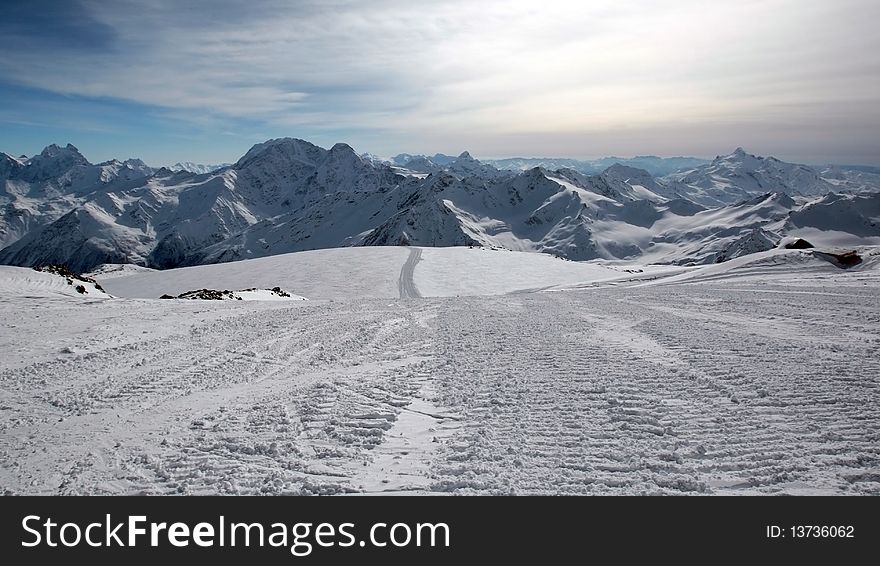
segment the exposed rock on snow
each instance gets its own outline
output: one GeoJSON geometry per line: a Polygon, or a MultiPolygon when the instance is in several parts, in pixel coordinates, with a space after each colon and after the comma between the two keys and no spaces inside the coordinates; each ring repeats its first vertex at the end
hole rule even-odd
{"type": "Polygon", "coordinates": [[[81,294],[88,294],[82,283],[87,283],[95,290],[103,292],[103,288],[92,278],[88,276],[79,274],[73,272],[65,266],[59,265],[46,265],[33,268],[35,271],[57,275],[64,278],[69,285],[74,285],[77,292],[81,294]]]}
{"type": "Polygon", "coordinates": [[[715,263],[719,263],[745,255],[770,250],[776,247],[775,237],[771,234],[759,228],[756,228],[726,245],[715,258],[715,263]]]}
{"type": "Polygon", "coordinates": [[[192,289],[209,288],[233,289],[254,288],[266,289],[278,285],[312,299],[397,298],[402,295],[401,288],[416,289],[421,296],[493,295],[525,291],[529,289],[627,279],[630,275],[608,266],[560,260],[549,255],[465,247],[435,248],[369,247],[320,250],[278,255],[241,262],[198,266],[151,272],[99,280],[115,296],[134,298],[156,298],[163,294],[176,296],[192,289]],[[413,259],[413,251],[420,251],[418,262],[413,259]]]}
{"type": "Polygon", "coordinates": [[[167,294],[161,296],[160,299],[179,299],[202,300],[307,300],[303,297],[292,295],[277,286],[271,289],[259,289],[253,288],[236,291],[207,289],[202,289],[181,293],[175,297],[167,294]]]}
{"type": "Polygon", "coordinates": [[[787,237],[782,239],[778,245],[778,247],[788,249],[810,249],[815,247],[811,243],[804,239],[795,237],[787,237]]]}
{"type": "Polygon", "coordinates": [[[862,257],[854,250],[839,252],[829,252],[817,250],[813,252],[815,256],[829,261],[836,265],[847,269],[858,265],[862,263],[862,257]]]}
{"type": "Polygon", "coordinates": [[[110,298],[109,294],[105,292],[101,285],[91,278],[73,273],[62,266],[47,266],[35,269],[6,266],[0,266],[0,287],[4,296],[49,297],[59,297],[110,298]]]}

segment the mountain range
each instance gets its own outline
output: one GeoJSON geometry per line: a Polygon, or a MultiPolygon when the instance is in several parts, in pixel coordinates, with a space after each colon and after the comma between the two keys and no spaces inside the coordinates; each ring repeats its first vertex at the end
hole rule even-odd
{"type": "Polygon", "coordinates": [[[167,168],[174,172],[179,172],[183,171],[200,174],[210,173],[231,165],[231,163],[211,164],[199,164],[188,161],[183,162],[178,162],[167,168]]]}
{"type": "MultiPolygon", "coordinates": [[[[582,160],[567,158],[555,158],[519,157],[499,159],[486,159],[482,162],[498,169],[514,171],[523,171],[536,167],[540,167],[550,170],[555,170],[563,168],[572,169],[584,174],[598,174],[612,165],[619,164],[645,170],[655,176],[663,176],[678,171],[699,166],[705,164],[707,160],[691,157],[679,157],[665,158],[654,156],[639,156],[631,158],[608,157],[592,160],[582,160]]],[[[443,166],[447,165],[457,158],[439,153],[432,156],[400,154],[386,161],[394,165],[403,166],[415,158],[425,158],[438,165],[443,166]]],[[[375,161],[377,157],[370,155],[371,159],[375,161]]]]}
{"type": "Polygon", "coordinates": [[[34,157],[0,155],[0,263],[26,266],[55,263],[83,272],[105,263],[127,263],[162,268],[231,261],[313,249],[363,245],[479,246],[548,253],[572,260],[598,259],[664,263],[712,263],[775,247],[786,236],[799,236],[823,245],[880,244],[880,176],[869,170],[841,167],[815,168],[752,155],[741,149],[707,162],[690,158],[617,160],[594,173],[564,160],[481,162],[465,152],[456,157],[401,154],[390,160],[359,154],[342,142],[326,150],[301,139],[283,138],[256,144],[234,164],[207,167],[179,162],[175,167],[154,169],[135,159],[92,164],[73,146],[50,145],[34,157]],[[665,174],[656,176],[635,162],[665,174]]]}

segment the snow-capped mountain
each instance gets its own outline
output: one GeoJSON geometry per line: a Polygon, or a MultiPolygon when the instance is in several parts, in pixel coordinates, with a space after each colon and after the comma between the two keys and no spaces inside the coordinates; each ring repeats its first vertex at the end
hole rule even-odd
{"type": "MultiPolygon", "coordinates": [[[[688,200],[657,195],[644,185],[654,186],[645,172],[616,168],[598,176],[585,176],[571,170],[549,171],[537,168],[511,178],[496,179],[460,178],[445,172],[433,173],[423,180],[408,178],[390,191],[328,194],[303,210],[260,222],[189,257],[184,264],[216,263],[319,248],[359,245],[481,246],[550,253],[576,260],[640,258],[658,262],[709,263],[775,247],[785,233],[800,231],[800,226],[786,222],[792,213],[803,208],[784,193],[768,194],[734,205],[708,210],[688,200]]],[[[817,220],[805,223],[823,232],[829,227],[817,220]]],[[[866,202],[858,201],[854,207],[872,214],[866,202]]],[[[858,237],[880,237],[880,233],[869,229],[858,237]]]]}
{"type": "Polygon", "coordinates": [[[591,160],[582,160],[566,158],[525,158],[521,157],[489,160],[483,161],[501,170],[523,171],[536,167],[542,167],[549,170],[553,170],[565,168],[574,170],[584,174],[597,174],[616,164],[647,171],[654,176],[663,176],[671,173],[704,165],[707,161],[702,159],[690,157],[675,157],[665,158],[654,156],[637,156],[632,158],[612,157],[607,157],[591,160]]]}
{"type": "Polygon", "coordinates": [[[156,268],[223,262],[314,249],[363,245],[482,246],[548,253],[575,260],[624,259],[670,263],[711,263],[774,247],[786,234],[837,242],[880,243],[878,192],[825,195],[833,186],[810,168],[737,152],[690,171],[658,180],[644,170],[616,163],[594,176],[569,168],[501,171],[464,153],[454,158],[412,157],[402,166],[362,157],[344,143],[325,149],[299,139],[281,138],[255,145],[235,164],[207,173],[150,169],[140,161],[112,161],[92,166],[73,146],[51,146],[30,160],[0,155],[5,205],[3,223],[6,247],[0,251],[0,262],[15,265],[61,263],[82,272],[104,263],[131,263],[156,268]]]}
{"type": "Polygon", "coordinates": [[[400,164],[401,156],[408,156],[404,154],[394,157],[394,163],[404,171],[426,174],[445,172],[459,178],[474,177],[488,179],[510,177],[513,173],[501,170],[473,158],[467,150],[456,157],[452,157],[437,153],[434,157],[414,156],[400,164]]]}
{"type": "MultiPolygon", "coordinates": [[[[665,158],[654,156],[637,156],[632,158],[606,157],[590,160],[584,160],[568,158],[554,158],[520,157],[497,159],[481,159],[482,163],[503,171],[521,172],[537,167],[549,170],[570,169],[586,175],[597,174],[616,164],[647,171],[654,176],[661,176],[706,164],[707,160],[690,157],[675,157],[665,158]]],[[[405,167],[413,160],[426,160],[434,166],[446,167],[459,157],[438,153],[432,156],[407,154],[403,152],[386,161],[396,166],[405,167]]]]}
{"type": "Polygon", "coordinates": [[[440,153],[436,153],[432,156],[416,154],[401,153],[395,156],[390,159],[391,164],[402,167],[405,166],[414,159],[426,159],[435,165],[442,167],[450,164],[458,158],[453,155],[448,155],[440,153]]]}
{"type": "Polygon", "coordinates": [[[178,162],[173,165],[168,167],[168,169],[174,172],[180,172],[182,171],[199,174],[207,174],[232,165],[231,163],[211,164],[200,164],[188,161],[183,162],[178,162]]]}
{"type": "Polygon", "coordinates": [[[830,165],[819,171],[822,179],[834,186],[835,190],[854,191],[861,191],[870,190],[880,187],[880,172],[874,170],[870,170],[859,168],[834,165],[830,165]]]}
{"type": "Polygon", "coordinates": [[[53,144],[48,146],[39,154],[29,158],[23,156],[18,158],[0,152],[0,246],[7,246],[27,234],[58,219],[97,192],[114,190],[132,184],[138,184],[156,171],[139,159],[113,160],[98,164],[92,164],[70,143],[64,147],[53,144]]]}
{"type": "Polygon", "coordinates": [[[118,191],[95,191],[42,229],[32,230],[0,252],[0,260],[8,264],[31,265],[46,263],[63,263],[76,270],[85,271],[103,263],[133,263],[161,268],[183,264],[191,254],[243,231],[248,226],[291,210],[300,210],[321,199],[325,193],[335,194],[341,191],[385,191],[403,178],[386,166],[376,167],[363,161],[346,144],[338,144],[328,151],[301,140],[281,139],[256,145],[232,167],[204,175],[162,169],[138,182],[118,186],[118,191]]]}
{"type": "Polygon", "coordinates": [[[693,201],[708,206],[716,206],[729,204],[768,192],[783,192],[793,195],[813,196],[825,194],[835,189],[835,185],[822,178],[818,171],[805,165],[787,163],[772,157],[761,157],[747,153],[741,148],[737,148],[732,154],[716,157],[711,163],[685,171],[668,175],[660,181],[666,186],[693,201]]]}

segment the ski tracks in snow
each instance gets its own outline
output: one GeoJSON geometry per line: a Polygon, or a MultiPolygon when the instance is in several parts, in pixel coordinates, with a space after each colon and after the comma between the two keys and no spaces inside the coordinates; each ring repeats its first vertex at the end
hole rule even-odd
{"type": "MultiPolygon", "coordinates": [[[[352,302],[268,309],[193,325],[184,333],[79,355],[63,355],[51,361],[0,371],[3,396],[0,405],[0,488],[15,493],[228,493],[257,494],[344,493],[365,490],[364,484],[382,487],[380,480],[364,475],[372,469],[373,452],[409,405],[425,404],[423,389],[432,372],[424,321],[431,316],[429,305],[401,314],[395,305],[352,302]]],[[[412,466],[425,472],[417,447],[409,449],[412,466]]],[[[394,472],[386,466],[375,471],[390,476],[394,472]]],[[[406,490],[407,481],[398,481],[393,487],[406,490]]]]}
{"type": "Polygon", "coordinates": [[[463,416],[463,427],[441,450],[434,488],[455,493],[589,494],[737,493],[880,493],[880,401],[876,382],[880,371],[880,335],[875,324],[880,312],[880,300],[870,289],[863,289],[857,300],[805,302],[801,295],[768,301],[766,295],[744,296],[701,286],[662,291],[603,290],[592,293],[550,293],[492,299],[465,299],[441,313],[439,324],[440,364],[437,378],[442,402],[463,416]]]}
{"type": "MultiPolygon", "coordinates": [[[[91,310],[57,301],[35,306],[31,317],[17,317],[16,332],[5,339],[21,355],[0,368],[0,490],[12,493],[150,493],[324,494],[428,491],[465,494],[704,493],[880,493],[880,299],[874,286],[806,287],[769,286],[753,293],[724,281],[724,289],[709,284],[401,301],[382,299],[245,306],[206,305],[182,318],[172,304],[95,302],[91,310]],[[29,340],[56,340],[41,320],[64,320],[70,313],[95,319],[81,330],[92,351],[45,356],[46,344],[32,363],[23,362],[29,340]],[[166,331],[141,335],[142,326],[118,324],[119,308],[175,323],[166,331]],[[89,326],[118,339],[108,347],[88,338],[89,326]]],[[[413,296],[412,273],[421,251],[413,248],[401,274],[401,295],[413,296]]]]}
{"type": "Polygon", "coordinates": [[[414,282],[414,273],[417,263],[421,260],[422,250],[418,248],[410,248],[408,258],[402,267],[398,283],[400,298],[420,298],[421,296],[414,282]]]}

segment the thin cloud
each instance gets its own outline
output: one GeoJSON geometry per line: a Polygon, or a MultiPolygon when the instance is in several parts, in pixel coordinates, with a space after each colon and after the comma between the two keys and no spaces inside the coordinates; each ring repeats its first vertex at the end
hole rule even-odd
{"type": "MultiPolygon", "coordinates": [[[[694,0],[495,2],[447,1],[313,2],[141,2],[85,0],[78,2],[38,2],[3,24],[1,72],[5,80],[57,93],[114,98],[157,108],[204,129],[215,123],[217,131],[318,131],[351,132],[350,142],[379,140],[382,146],[370,150],[432,150],[425,145],[456,143],[483,154],[548,152],[528,141],[530,136],[550,139],[555,132],[567,140],[590,138],[590,143],[573,143],[565,154],[572,155],[604,140],[614,146],[621,130],[641,136],[654,153],[698,153],[706,139],[728,139],[711,130],[735,122],[813,125],[812,135],[823,137],[827,156],[857,139],[870,154],[879,146],[851,123],[878,125],[880,38],[873,28],[880,9],[874,0],[843,0],[825,3],[767,0],[708,5],[694,0]],[[684,124],[692,136],[685,139],[671,130],[684,124]],[[94,38],[82,33],[86,28],[97,30],[94,38]]],[[[803,145],[801,141],[780,139],[776,154],[803,145]]],[[[730,139],[733,146],[750,142],[730,139]]]]}

